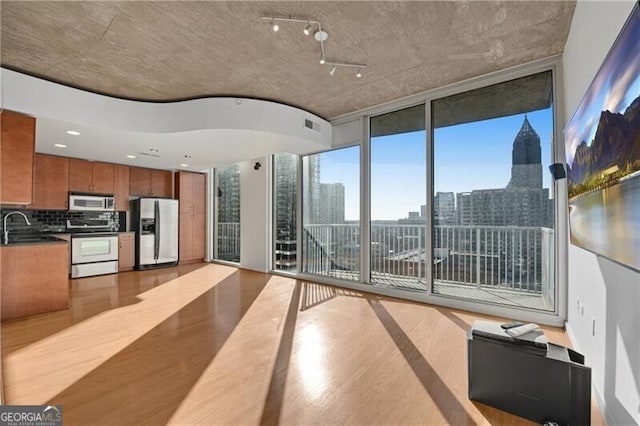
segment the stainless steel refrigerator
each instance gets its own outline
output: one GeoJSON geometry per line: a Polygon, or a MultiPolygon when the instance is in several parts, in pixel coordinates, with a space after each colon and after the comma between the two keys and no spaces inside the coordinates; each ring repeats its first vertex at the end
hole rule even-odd
{"type": "Polygon", "coordinates": [[[179,215],[178,200],[157,198],[140,198],[132,202],[132,227],[136,234],[136,269],[146,269],[176,265],[178,261],[178,241],[179,215]]]}

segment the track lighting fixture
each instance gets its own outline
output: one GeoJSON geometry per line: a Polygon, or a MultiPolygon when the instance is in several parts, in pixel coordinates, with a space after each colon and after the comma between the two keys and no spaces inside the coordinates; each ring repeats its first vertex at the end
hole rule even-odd
{"type": "Polygon", "coordinates": [[[313,34],[314,39],[320,44],[320,54],[321,52],[319,63],[322,65],[330,65],[331,67],[329,73],[332,77],[338,67],[348,67],[357,68],[356,77],[361,79],[362,75],[362,70],[367,66],[364,64],[351,63],[331,62],[326,60],[324,45],[324,43],[328,38],[328,33],[322,29],[322,25],[319,21],[310,19],[301,19],[289,17],[263,16],[261,19],[270,21],[271,25],[271,29],[275,32],[279,31],[279,22],[288,22],[306,24],[303,30],[304,35],[309,36],[316,25],[317,29],[313,34]]]}

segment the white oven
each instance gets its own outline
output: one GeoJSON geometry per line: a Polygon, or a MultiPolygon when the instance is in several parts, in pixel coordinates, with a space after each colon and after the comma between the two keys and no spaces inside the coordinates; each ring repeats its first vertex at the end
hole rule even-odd
{"type": "Polygon", "coordinates": [[[71,243],[72,270],[71,274],[73,278],[113,273],[118,273],[118,239],[117,234],[92,234],[72,234],[71,243]]]}
{"type": "Polygon", "coordinates": [[[102,196],[78,194],[69,194],[69,210],[74,211],[115,211],[115,198],[112,196],[102,196]]]}

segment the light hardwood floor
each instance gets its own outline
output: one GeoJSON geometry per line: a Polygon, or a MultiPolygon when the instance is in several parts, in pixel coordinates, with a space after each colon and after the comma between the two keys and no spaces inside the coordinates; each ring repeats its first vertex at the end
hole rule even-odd
{"type": "MultiPolygon", "coordinates": [[[[198,264],[166,269],[72,280],[71,309],[2,323],[2,347],[5,399],[7,404],[62,404],[65,425],[108,424],[331,424],[455,424],[532,424],[524,420],[467,399],[466,334],[475,319],[488,317],[445,308],[413,303],[220,265],[198,264]]],[[[567,345],[569,340],[561,329],[546,328],[550,341],[567,345]]],[[[604,424],[594,407],[592,424],[604,424]]]]}

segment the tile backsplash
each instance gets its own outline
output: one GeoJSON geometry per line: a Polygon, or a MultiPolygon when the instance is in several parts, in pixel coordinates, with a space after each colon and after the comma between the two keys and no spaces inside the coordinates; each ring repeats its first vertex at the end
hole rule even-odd
{"type": "MultiPolygon", "coordinates": [[[[13,233],[22,233],[57,232],[67,232],[66,227],[68,219],[74,220],[100,219],[109,221],[111,230],[117,232],[120,228],[120,219],[125,220],[121,212],[93,212],[73,211],[51,210],[39,210],[17,209],[6,206],[2,206],[0,210],[2,215],[2,221],[0,221],[0,230],[3,231],[4,221],[5,215],[13,211],[19,211],[25,214],[29,219],[32,225],[28,226],[21,215],[13,215],[8,218],[7,223],[8,229],[13,233]]],[[[127,225],[123,224],[123,227],[127,225]]]]}

